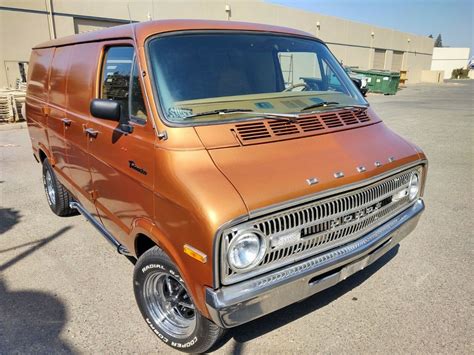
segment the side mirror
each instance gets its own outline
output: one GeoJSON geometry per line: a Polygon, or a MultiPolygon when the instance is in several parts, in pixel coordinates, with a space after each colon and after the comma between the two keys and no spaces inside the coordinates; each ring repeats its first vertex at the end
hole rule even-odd
{"type": "Polygon", "coordinates": [[[90,111],[93,116],[97,118],[107,119],[109,120],[120,121],[121,115],[121,106],[118,102],[110,100],[100,99],[93,99],[90,104],[90,111]]]}
{"type": "Polygon", "coordinates": [[[360,89],[361,87],[361,81],[358,79],[351,79],[356,86],[356,87],[360,89]]]}

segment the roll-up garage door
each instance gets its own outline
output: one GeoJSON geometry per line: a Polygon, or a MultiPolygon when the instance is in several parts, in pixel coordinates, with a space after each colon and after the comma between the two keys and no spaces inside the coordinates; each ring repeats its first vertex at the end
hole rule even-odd
{"type": "Polygon", "coordinates": [[[385,57],[386,50],[382,49],[375,49],[374,55],[373,68],[374,69],[384,69],[385,57]]]}
{"type": "Polygon", "coordinates": [[[403,52],[399,51],[395,51],[393,52],[392,65],[391,70],[395,72],[400,72],[400,71],[402,67],[403,56],[403,52]]]}

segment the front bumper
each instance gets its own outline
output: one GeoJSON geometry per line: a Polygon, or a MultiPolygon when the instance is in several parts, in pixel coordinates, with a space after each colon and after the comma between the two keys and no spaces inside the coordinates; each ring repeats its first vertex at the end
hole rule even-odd
{"type": "Polygon", "coordinates": [[[217,325],[226,328],[234,327],[250,321],[304,299],[334,285],[374,262],[396,245],[415,228],[424,208],[424,202],[420,199],[407,209],[377,228],[353,242],[282,269],[233,285],[214,290],[210,288],[206,288],[206,303],[212,319],[217,325]]]}

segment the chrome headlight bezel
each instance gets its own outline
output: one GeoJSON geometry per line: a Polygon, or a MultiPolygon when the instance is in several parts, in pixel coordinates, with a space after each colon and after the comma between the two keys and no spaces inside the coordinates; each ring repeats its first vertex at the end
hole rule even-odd
{"type": "Polygon", "coordinates": [[[252,269],[258,265],[262,260],[265,255],[268,241],[260,230],[252,228],[253,229],[245,229],[240,231],[233,237],[228,246],[226,252],[227,263],[230,268],[235,272],[240,273],[248,271],[252,269]],[[234,249],[240,243],[245,239],[250,237],[257,238],[259,242],[259,246],[258,251],[253,261],[244,267],[240,267],[236,266],[231,257],[231,253],[234,249]]]}
{"type": "Polygon", "coordinates": [[[411,174],[408,186],[408,196],[410,201],[414,201],[416,199],[420,196],[421,188],[421,175],[420,171],[415,171],[411,174]]]}

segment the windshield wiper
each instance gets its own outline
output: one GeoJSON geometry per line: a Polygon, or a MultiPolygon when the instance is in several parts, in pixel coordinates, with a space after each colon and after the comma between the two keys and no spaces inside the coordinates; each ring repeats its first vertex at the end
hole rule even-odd
{"type": "Polygon", "coordinates": [[[323,101],[305,107],[300,110],[300,112],[302,112],[311,109],[321,107],[325,107],[331,105],[335,105],[339,104],[339,102],[331,101],[323,101]]]}
{"type": "Polygon", "coordinates": [[[215,110],[207,111],[184,117],[183,120],[187,120],[192,118],[205,116],[212,115],[220,115],[243,114],[250,114],[260,118],[268,119],[279,120],[291,123],[295,122],[298,117],[298,115],[293,114],[289,114],[257,112],[253,110],[249,109],[217,109],[215,110]]]}
{"type": "Polygon", "coordinates": [[[219,109],[208,111],[198,113],[187,116],[183,118],[185,120],[197,117],[213,115],[237,114],[240,113],[253,113],[254,111],[250,109],[237,109],[227,108],[225,109],[219,109]]]}
{"type": "Polygon", "coordinates": [[[368,109],[370,107],[367,105],[361,105],[356,104],[352,105],[346,105],[341,109],[358,109],[358,111],[362,112],[368,109]]]}

